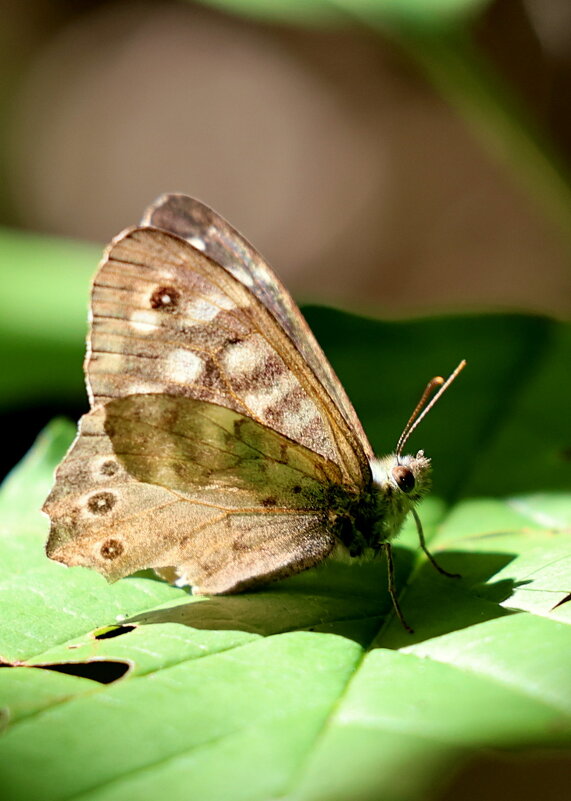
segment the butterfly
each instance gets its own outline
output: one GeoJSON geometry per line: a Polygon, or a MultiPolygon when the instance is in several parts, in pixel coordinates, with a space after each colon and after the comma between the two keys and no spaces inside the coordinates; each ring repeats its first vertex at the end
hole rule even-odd
{"type": "Polygon", "coordinates": [[[396,612],[406,627],[394,586],[391,543],[409,512],[415,514],[422,548],[437,567],[425,544],[415,504],[428,492],[431,462],[421,450],[414,456],[401,454],[408,435],[465,364],[460,364],[446,382],[440,376],[430,382],[393,455],[376,459],[350,400],[289,293],[255,249],[217,213],[197,200],[180,194],[164,194],[146,210],[140,226],[123,231],[108,245],[92,286],[90,324],[85,370],[91,410],[81,418],[76,439],[57,470],[54,486],[42,508],[52,519],[46,554],[55,561],[93,568],[112,581],[149,567],[167,579],[201,594],[231,593],[308,569],[340,550],[354,556],[385,550],[389,571],[389,589],[396,612]]]}

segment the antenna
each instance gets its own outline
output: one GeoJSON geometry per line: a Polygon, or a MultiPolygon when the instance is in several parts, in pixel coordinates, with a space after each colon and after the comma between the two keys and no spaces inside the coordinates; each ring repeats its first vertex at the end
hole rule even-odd
{"type": "Polygon", "coordinates": [[[398,462],[405,444],[412,433],[422,420],[428,413],[466,365],[466,360],[462,360],[453,372],[446,380],[441,376],[436,376],[429,381],[417,405],[404,428],[396,447],[396,457],[398,462]],[[427,402],[434,391],[438,386],[439,388],[428,404],[427,402]]]}

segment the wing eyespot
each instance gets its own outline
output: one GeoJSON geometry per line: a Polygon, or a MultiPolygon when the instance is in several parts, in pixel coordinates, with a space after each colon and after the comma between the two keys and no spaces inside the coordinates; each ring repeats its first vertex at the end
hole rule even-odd
{"type": "Polygon", "coordinates": [[[180,292],[175,288],[167,286],[158,286],[153,292],[150,298],[150,306],[154,309],[168,312],[172,312],[179,306],[180,300],[180,292]]]}
{"type": "Polygon", "coordinates": [[[87,505],[88,510],[95,515],[104,515],[110,512],[116,502],[116,498],[114,494],[110,492],[99,492],[89,498],[87,505]]]}
{"type": "Polygon", "coordinates": [[[103,558],[110,561],[118,558],[124,552],[124,546],[118,539],[107,539],[102,545],[100,549],[100,553],[103,558]]]}
{"type": "Polygon", "coordinates": [[[111,460],[107,460],[101,464],[100,469],[100,473],[105,476],[111,476],[115,475],[118,471],[119,467],[115,461],[111,460]]]}

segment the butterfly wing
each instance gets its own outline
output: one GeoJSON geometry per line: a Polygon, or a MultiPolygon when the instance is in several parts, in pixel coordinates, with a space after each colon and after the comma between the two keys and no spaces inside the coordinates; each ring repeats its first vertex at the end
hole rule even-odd
{"type": "Polygon", "coordinates": [[[240,589],[251,583],[296,572],[322,560],[334,547],[329,493],[342,485],[349,496],[357,497],[370,482],[369,463],[358,438],[280,323],[245,285],[198,250],[175,235],[148,227],[125,232],[110,245],[93,284],[91,332],[85,366],[92,411],[83,418],[77,439],[57,473],[55,486],[44,507],[52,521],[47,555],[68,565],[85,564],[114,579],[148,566],[178,577],[209,594],[240,589]]]}
{"type": "Polygon", "coordinates": [[[158,393],[196,398],[235,410],[278,432],[340,466],[341,483],[361,489],[370,483],[370,466],[360,440],[301,353],[272,314],[247,287],[197,249],[175,235],[152,228],[138,228],[123,233],[111,245],[94,280],[92,299],[92,326],[86,366],[88,388],[93,407],[130,394],[158,393]]]}
{"type": "Polygon", "coordinates": [[[307,362],[332,400],[340,410],[346,422],[358,437],[362,448],[370,461],[374,454],[349,398],[292,297],[262,257],[241,234],[211,208],[197,200],[182,194],[163,194],[146,210],[141,223],[172,232],[185,239],[227,270],[254,294],[276,319],[307,362]]]}
{"type": "Polygon", "coordinates": [[[136,395],[113,400],[83,417],[78,438],[56,474],[56,484],[44,506],[53,522],[47,549],[48,556],[66,564],[93,567],[112,581],[147,566],[160,570],[174,566],[174,575],[200,592],[217,593],[239,590],[259,580],[281,577],[316,564],[328,555],[336,542],[327,523],[331,482],[341,478],[337,465],[238,412],[211,403],[180,396],[136,395]]]}

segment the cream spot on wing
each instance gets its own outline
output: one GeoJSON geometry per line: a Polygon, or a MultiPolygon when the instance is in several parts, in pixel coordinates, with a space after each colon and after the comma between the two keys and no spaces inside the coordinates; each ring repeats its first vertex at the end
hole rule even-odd
{"type": "Polygon", "coordinates": [[[189,237],[188,241],[192,246],[199,250],[203,252],[207,249],[203,240],[197,237],[189,237]]]}
{"type": "Polygon", "coordinates": [[[298,407],[294,409],[283,409],[281,416],[281,423],[280,427],[287,431],[289,436],[295,437],[300,435],[306,427],[314,420],[321,425],[321,418],[317,412],[316,407],[310,398],[304,398],[300,403],[298,407]]]}
{"type": "Polygon", "coordinates": [[[243,284],[249,287],[253,286],[255,282],[251,274],[244,268],[235,266],[231,271],[236,278],[243,284]]]}
{"type": "Polygon", "coordinates": [[[243,375],[253,371],[255,367],[264,354],[257,336],[252,336],[247,340],[240,342],[225,350],[223,356],[223,361],[225,369],[230,376],[234,376],[243,375]]]}
{"type": "Polygon", "coordinates": [[[165,365],[164,370],[167,377],[171,380],[182,383],[190,382],[196,379],[202,371],[204,364],[202,359],[194,353],[188,350],[181,348],[177,348],[172,351],[165,360],[165,365]]]}
{"type": "Polygon", "coordinates": [[[161,317],[156,311],[147,309],[135,309],[130,316],[130,323],[135,330],[139,333],[148,334],[155,332],[160,326],[161,317]]]}
{"type": "Polygon", "coordinates": [[[155,394],[161,392],[161,385],[157,382],[133,382],[135,381],[129,383],[129,395],[140,394],[155,394]]]}
{"type": "Polygon", "coordinates": [[[279,406],[281,399],[297,386],[297,381],[293,375],[286,373],[278,378],[273,386],[269,389],[245,393],[244,399],[248,407],[258,415],[263,416],[267,409],[279,406]]]}
{"type": "Polygon", "coordinates": [[[216,305],[222,309],[229,310],[236,308],[236,303],[224,294],[213,289],[209,291],[208,295],[216,305]]]}
{"type": "Polygon", "coordinates": [[[191,317],[197,319],[200,323],[209,322],[216,318],[220,311],[220,308],[211,304],[204,300],[196,300],[186,306],[186,310],[191,317]]]}

